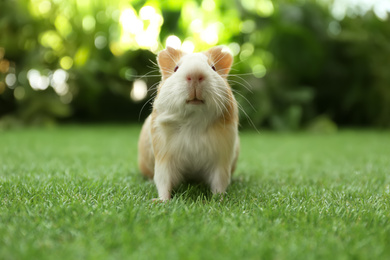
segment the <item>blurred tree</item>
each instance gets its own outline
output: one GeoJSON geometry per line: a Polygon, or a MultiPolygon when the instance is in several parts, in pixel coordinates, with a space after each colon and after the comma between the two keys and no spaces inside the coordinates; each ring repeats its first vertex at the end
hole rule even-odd
{"type": "Polygon", "coordinates": [[[241,1],[203,0],[134,1],[110,0],[85,1],[67,0],[3,0],[0,4],[0,128],[8,125],[39,124],[50,124],[59,119],[77,121],[135,121],[146,116],[150,108],[150,99],[159,81],[158,69],[155,65],[155,54],[167,44],[189,51],[200,51],[218,44],[228,45],[235,57],[235,63],[229,80],[241,105],[243,117],[243,126],[269,127],[280,130],[295,130],[308,125],[313,129],[323,128],[334,129],[333,121],[340,125],[365,126],[390,126],[390,74],[386,71],[390,64],[390,26],[386,13],[375,14],[371,11],[363,12],[359,9],[351,16],[339,17],[331,12],[330,4],[323,1],[295,1],[245,0],[241,1]],[[142,114],[140,108],[149,100],[142,114]]]}

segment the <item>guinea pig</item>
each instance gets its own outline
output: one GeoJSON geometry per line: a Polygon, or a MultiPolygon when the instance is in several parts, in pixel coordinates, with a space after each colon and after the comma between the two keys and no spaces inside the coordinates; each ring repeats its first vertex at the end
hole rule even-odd
{"type": "Polygon", "coordinates": [[[235,169],[239,151],[238,120],[238,109],[237,102],[228,83],[227,79],[233,60],[232,55],[221,47],[214,47],[204,52],[188,54],[168,46],[166,49],[158,53],[157,59],[162,78],[157,90],[157,94],[154,100],[152,112],[144,123],[140,135],[138,146],[138,164],[143,175],[154,180],[158,193],[159,199],[164,201],[171,199],[171,192],[173,188],[184,181],[195,181],[204,182],[209,185],[214,194],[225,193],[235,169]]]}

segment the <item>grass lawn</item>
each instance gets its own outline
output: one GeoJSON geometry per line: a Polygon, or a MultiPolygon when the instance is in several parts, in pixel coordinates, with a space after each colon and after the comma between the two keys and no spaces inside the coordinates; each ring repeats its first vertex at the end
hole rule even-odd
{"type": "Polygon", "coordinates": [[[0,259],[230,259],[390,259],[390,132],[360,131],[342,131],[336,134],[326,135],[302,133],[286,134],[241,132],[242,149],[236,174],[225,198],[213,197],[206,186],[198,185],[183,185],[176,190],[172,201],[165,203],[151,202],[158,195],[153,183],[145,180],[139,174],[136,163],[139,126],[69,126],[50,129],[30,129],[0,132],[0,259]]]}

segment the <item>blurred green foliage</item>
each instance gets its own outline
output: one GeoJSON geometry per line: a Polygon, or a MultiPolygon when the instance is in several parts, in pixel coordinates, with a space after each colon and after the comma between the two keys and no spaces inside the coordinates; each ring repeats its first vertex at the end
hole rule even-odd
{"type": "Polygon", "coordinates": [[[182,39],[182,47],[200,51],[218,44],[227,45],[235,56],[235,62],[229,80],[242,107],[242,125],[246,127],[252,125],[280,130],[296,130],[305,127],[319,131],[334,131],[339,126],[349,126],[390,127],[390,25],[388,18],[379,18],[372,11],[335,18],[331,11],[332,2],[314,1],[226,0],[155,1],[93,0],[2,0],[0,4],[0,129],[16,125],[52,124],[58,120],[84,122],[108,121],[131,122],[143,118],[150,112],[150,99],[159,80],[158,71],[155,63],[155,54],[164,47],[169,36],[174,35],[173,40],[182,39]],[[146,82],[149,90],[147,96],[137,99],[131,94],[138,79],[146,82]]]}

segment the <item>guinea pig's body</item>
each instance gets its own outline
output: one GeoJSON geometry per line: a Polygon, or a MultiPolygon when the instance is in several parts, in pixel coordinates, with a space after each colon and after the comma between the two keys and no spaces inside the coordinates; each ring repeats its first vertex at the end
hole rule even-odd
{"type": "Polygon", "coordinates": [[[160,200],[169,200],[172,189],[183,181],[188,180],[193,180],[205,182],[209,184],[213,193],[224,193],[230,182],[231,176],[234,170],[239,151],[238,122],[238,112],[237,103],[227,82],[226,78],[232,63],[232,56],[219,47],[215,47],[204,53],[185,54],[178,50],[168,48],[158,54],[158,61],[162,76],[151,114],[146,120],[142,128],[138,146],[139,152],[139,167],[144,175],[154,179],[160,200]]]}

